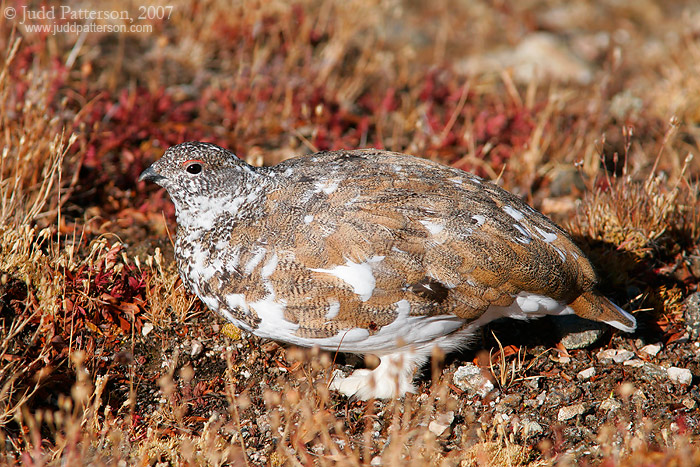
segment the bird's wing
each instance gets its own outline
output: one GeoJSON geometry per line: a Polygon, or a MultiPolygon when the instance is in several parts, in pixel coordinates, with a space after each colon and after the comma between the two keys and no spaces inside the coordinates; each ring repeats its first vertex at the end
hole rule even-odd
{"type": "Polygon", "coordinates": [[[380,159],[352,151],[352,161],[340,161],[336,166],[326,161],[327,174],[314,174],[292,165],[289,171],[298,180],[268,195],[267,204],[276,225],[269,227],[269,239],[283,255],[270,279],[277,295],[286,301],[289,319],[297,320],[303,329],[330,334],[349,324],[378,329],[396,319],[398,303],[409,303],[412,315],[452,314],[468,320],[476,319],[491,305],[509,306],[520,291],[547,296],[566,304],[593,287],[595,276],[588,261],[562,230],[514,196],[467,173],[402,157],[384,156],[380,159]]]}

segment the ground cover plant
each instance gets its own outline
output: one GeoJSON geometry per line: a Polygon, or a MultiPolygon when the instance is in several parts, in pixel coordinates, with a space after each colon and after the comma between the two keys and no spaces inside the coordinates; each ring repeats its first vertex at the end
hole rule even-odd
{"type": "Polygon", "coordinates": [[[0,393],[0,457],[5,464],[48,465],[700,465],[700,210],[698,197],[700,169],[700,8],[692,1],[593,2],[588,0],[511,2],[327,0],[210,2],[81,4],[86,11],[126,11],[131,19],[62,17],[61,3],[6,2],[0,5],[0,393]],[[326,149],[376,147],[411,153],[477,173],[512,191],[565,227],[594,262],[606,294],[637,317],[639,328],[633,336],[597,330],[593,341],[576,349],[564,324],[551,319],[490,324],[471,348],[455,355],[437,356],[420,376],[418,393],[397,401],[352,401],[326,389],[332,371],[363,363],[353,357],[284,346],[256,338],[222,321],[183,288],[173,262],[174,209],[163,189],[137,182],[138,174],[172,145],[189,139],[218,143],[254,165],[272,165],[291,156],[326,149]],[[471,363],[480,369],[481,387],[468,386],[460,376],[471,363]],[[138,25],[127,31],[77,30],[75,26],[138,25]],[[53,34],[56,25],[75,29],[53,34]]]}

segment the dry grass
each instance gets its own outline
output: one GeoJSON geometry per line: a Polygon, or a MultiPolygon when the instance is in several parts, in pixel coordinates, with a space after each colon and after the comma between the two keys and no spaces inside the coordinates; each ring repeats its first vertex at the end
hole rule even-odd
{"type": "MultiPolygon", "coordinates": [[[[657,311],[638,316],[661,327],[652,338],[674,346],[672,358],[694,349],[682,341],[684,299],[698,287],[692,259],[700,256],[698,161],[697,98],[699,92],[697,10],[680,1],[668,7],[648,1],[627,5],[611,2],[532,2],[527,5],[311,0],[294,3],[243,1],[234,6],[214,0],[206,3],[177,2],[171,19],[142,21],[153,26],[153,33],[40,35],[0,17],[0,137],[3,141],[0,175],[0,462],[33,465],[374,465],[543,465],[591,462],[625,465],[700,465],[697,426],[684,425],[693,411],[653,419],[653,403],[642,406],[631,390],[616,395],[627,411],[589,436],[569,441],[586,424],[582,419],[559,423],[551,410],[541,434],[526,433],[520,421],[522,407],[493,412],[502,401],[470,398],[450,384],[453,366],[434,364],[431,382],[402,401],[349,402],[326,389],[335,356],[311,351],[287,350],[226,330],[182,287],[171,259],[172,206],[164,195],[136,183],[137,174],[171,144],[191,139],[218,142],[254,164],[274,164],[294,154],[329,148],[373,146],[414,153],[486,175],[564,221],[601,270],[607,287],[623,303],[628,288],[641,297],[632,305],[657,311]],[[592,81],[578,84],[540,75],[522,83],[518,69],[464,70],[465,59],[513,49],[532,31],[549,31],[589,65],[592,81]],[[440,435],[436,426],[449,421],[440,435]]],[[[499,342],[491,367],[502,397],[529,392],[524,383],[544,367],[549,381],[562,380],[569,368],[551,362],[547,348],[532,352],[499,342]]],[[[695,386],[677,398],[697,400],[695,386]]]]}

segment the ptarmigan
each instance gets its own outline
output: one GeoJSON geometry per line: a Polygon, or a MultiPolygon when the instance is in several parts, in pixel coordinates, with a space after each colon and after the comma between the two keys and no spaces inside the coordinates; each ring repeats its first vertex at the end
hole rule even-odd
{"type": "Polygon", "coordinates": [[[252,167],[225,149],[212,144],[191,142],[173,146],[139,177],[165,187],[175,205],[178,225],[175,252],[182,281],[211,309],[255,335],[301,346],[318,346],[325,350],[378,355],[381,364],[374,370],[359,369],[347,378],[336,378],[331,385],[342,393],[363,399],[395,397],[415,390],[412,381],[415,369],[426,361],[435,345],[448,352],[464,346],[479,327],[502,316],[521,319],[574,313],[585,318],[604,322],[629,333],[635,331],[635,318],[595,291],[596,276],[588,260],[562,229],[512,194],[472,174],[417,157],[373,149],[326,152],[290,159],[272,167],[252,167]]]}

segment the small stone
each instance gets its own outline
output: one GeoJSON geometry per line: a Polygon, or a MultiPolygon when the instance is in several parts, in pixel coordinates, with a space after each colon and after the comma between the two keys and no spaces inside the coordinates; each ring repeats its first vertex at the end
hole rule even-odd
{"type": "Polygon", "coordinates": [[[622,363],[625,361],[632,359],[635,355],[634,353],[628,350],[622,349],[607,349],[599,352],[596,356],[602,362],[606,363],[607,362],[612,361],[616,363],[622,363]]]}
{"type": "Polygon", "coordinates": [[[599,409],[605,412],[614,412],[620,409],[622,407],[622,403],[613,398],[608,398],[600,403],[599,409]]]}
{"type": "Polygon", "coordinates": [[[538,422],[527,419],[523,419],[521,423],[522,426],[523,436],[525,439],[536,436],[544,431],[542,427],[538,422]]]}
{"type": "Polygon", "coordinates": [[[437,418],[429,423],[428,428],[430,431],[438,437],[442,435],[451,425],[454,420],[454,411],[448,411],[448,412],[438,415],[437,418]]]}
{"type": "Polygon", "coordinates": [[[595,369],[595,367],[590,367],[586,369],[581,371],[577,374],[577,379],[583,381],[587,380],[591,378],[596,374],[595,369]]]}
{"type": "Polygon", "coordinates": [[[190,355],[191,357],[195,357],[199,356],[202,352],[203,348],[203,344],[198,340],[196,339],[192,341],[191,346],[190,355]]]}
{"type": "Polygon", "coordinates": [[[582,404],[576,404],[570,406],[562,407],[559,411],[557,417],[558,421],[565,421],[573,418],[584,413],[586,411],[586,407],[582,404]]]}
{"type": "Polygon", "coordinates": [[[516,393],[512,393],[503,397],[499,405],[506,407],[516,407],[520,405],[522,401],[522,396],[516,393]]]}
{"type": "Polygon", "coordinates": [[[659,344],[650,344],[643,346],[640,350],[640,352],[645,354],[651,357],[653,357],[657,355],[661,349],[661,345],[659,344]]]}
{"type": "Polygon", "coordinates": [[[460,389],[471,395],[476,394],[483,398],[494,389],[493,383],[483,375],[481,369],[477,366],[471,363],[467,363],[456,370],[453,377],[454,384],[460,389]]]}
{"type": "Polygon", "coordinates": [[[531,377],[533,378],[529,378],[525,379],[524,384],[529,388],[533,390],[535,390],[539,389],[539,385],[540,377],[531,377]]]}
{"type": "Polygon", "coordinates": [[[692,410],[696,408],[697,404],[695,400],[689,397],[683,400],[682,403],[687,409],[692,410]]]}
{"type": "Polygon", "coordinates": [[[528,408],[533,408],[538,407],[539,404],[538,404],[537,400],[533,398],[534,399],[527,399],[523,401],[523,407],[528,408]]]}
{"type": "Polygon", "coordinates": [[[667,370],[662,367],[658,365],[652,364],[648,362],[645,362],[644,366],[640,368],[642,368],[643,372],[650,376],[660,380],[668,378],[668,374],[667,370]]]}
{"type": "Polygon", "coordinates": [[[683,385],[690,385],[692,381],[693,376],[691,371],[687,369],[675,367],[671,367],[667,369],[668,377],[673,383],[683,385]]]}
{"type": "Polygon", "coordinates": [[[604,334],[608,328],[607,324],[584,319],[574,315],[556,316],[552,320],[556,327],[558,332],[561,337],[561,343],[565,349],[570,350],[585,348],[595,344],[604,334]]]}
{"type": "Polygon", "coordinates": [[[617,353],[613,358],[614,363],[622,363],[633,358],[635,356],[634,352],[628,350],[620,349],[617,353]]]}
{"type": "Polygon", "coordinates": [[[609,360],[611,361],[613,357],[617,354],[617,350],[615,349],[605,349],[607,350],[603,350],[599,351],[596,355],[597,359],[603,361],[609,360]]]}
{"type": "Polygon", "coordinates": [[[645,362],[640,359],[634,358],[630,360],[628,360],[623,362],[623,365],[633,367],[640,367],[644,366],[645,362]]]}
{"type": "Polygon", "coordinates": [[[148,335],[154,328],[154,325],[150,322],[145,322],[141,330],[141,332],[144,337],[148,335]]]}
{"type": "Polygon", "coordinates": [[[370,465],[373,466],[381,466],[382,464],[382,460],[381,456],[376,456],[371,460],[370,465]]]}
{"type": "Polygon", "coordinates": [[[694,340],[700,338],[700,292],[695,292],[685,299],[684,303],[685,307],[684,315],[686,328],[690,335],[690,339],[694,340]]]}
{"type": "Polygon", "coordinates": [[[631,397],[631,401],[636,404],[640,405],[644,404],[648,401],[648,397],[645,394],[641,389],[636,389],[633,393],[631,397]]]}
{"type": "Polygon", "coordinates": [[[540,407],[541,406],[545,403],[547,395],[547,393],[546,391],[542,391],[536,398],[537,403],[540,407]]]}

